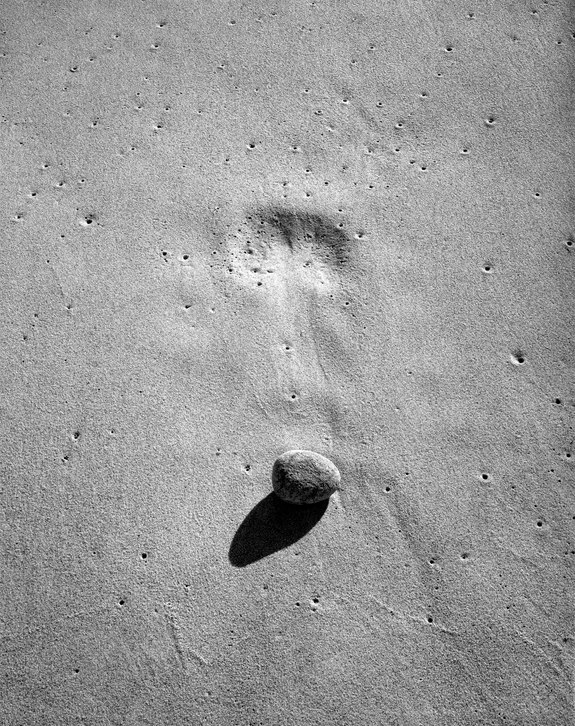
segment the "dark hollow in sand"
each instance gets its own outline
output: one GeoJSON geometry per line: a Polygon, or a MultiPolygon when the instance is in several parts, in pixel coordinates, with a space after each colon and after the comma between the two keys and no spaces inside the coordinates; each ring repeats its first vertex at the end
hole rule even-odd
{"type": "Polygon", "coordinates": [[[270,206],[253,210],[251,215],[278,231],[288,248],[293,251],[302,246],[312,248],[318,256],[325,258],[326,262],[336,266],[345,264],[349,258],[351,242],[347,234],[336,226],[330,219],[321,214],[300,210],[292,210],[274,206],[270,206]]]}
{"type": "Polygon", "coordinates": [[[277,496],[284,501],[299,505],[316,503],[329,498],[339,488],[340,474],[336,466],[327,458],[313,451],[301,450],[293,450],[286,452],[276,459],[272,472],[272,479],[273,489],[277,496]]]}

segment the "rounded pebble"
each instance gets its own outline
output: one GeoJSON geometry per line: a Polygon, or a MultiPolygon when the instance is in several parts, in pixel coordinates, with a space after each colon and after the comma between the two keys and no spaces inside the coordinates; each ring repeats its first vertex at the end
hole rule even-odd
{"type": "Polygon", "coordinates": [[[341,477],[337,467],[327,458],[313,451],[301,450],[291,450],[278,457],[274,463],[272,473],[272,479],[273,489],[277,496],[284,501],[299,505],[316,503],[329,498],[334,492],[338,490],[341,477]]]}

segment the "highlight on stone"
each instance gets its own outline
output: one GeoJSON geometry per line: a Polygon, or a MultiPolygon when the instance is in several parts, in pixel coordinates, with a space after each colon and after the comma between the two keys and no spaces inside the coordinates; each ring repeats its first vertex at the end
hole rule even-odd
{"type": "Polygon", "coordinates": [[[311,504],[327,499],[339,488],[341,477],[338,469],[329,459],[315,452],[306,450],[292,450],[284,453],[276,459],[273,466],[272,475],[272,481],[273,489],[277,496],[284,501],[298,505],[311,504]]]}

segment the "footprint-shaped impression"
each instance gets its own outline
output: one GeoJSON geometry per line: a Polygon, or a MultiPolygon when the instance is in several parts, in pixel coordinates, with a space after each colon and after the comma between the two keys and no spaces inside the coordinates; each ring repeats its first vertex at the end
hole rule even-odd
{"type": "Polygon", "coordinates": [[[290,293],[297,297],[304,293],[326,293],[340,282],[339,274],[345,267],[351,251],[351,242],[347,234],[324,215],[300,210],[291,210],[271,205],[253,208],[246,215],[246,220],[228,241],[227,268],[237,282],[255,288],[265,285],[264,289],[270,291],[281,306],[291,305],[290,293]]]}
{"type": "MultiPolygon", "coordinates": [[[[320,401],[322,406],[338,389],[335,378],[341,367],[340,349],[350,351],[355,317],[347,314],[341,301],[352,296],[354,288],[360,283],[353,243],[344,229],[326,214],[278,205],[264,205],[244,209],[245,217],[225,239],[225,284],[239,285],[253,292],[252,302],[255,307],[257,322],[265,323],[268,348],[266,363],[275,369],[276,389],[258,393],[258,400],[268,398],[269,405],[259,404],[266,412],[287,406],[294,416],[320,401]]],[[[259,351],[265,338],[260,334],[253,344],[259,351]]],[[[346,375],[342,385],[349,383],[346,375]]]]}
{"type": "Polygon", "coordinates": [[[306,450],[292,450],[284,453],[276,459],[273,466],[272,475],[272,483],[275,494],[284,501],[298,505],[313,504],[328,499],[334,492],[338,490],[341,478],[337,467],[327,458],[315,452],[306,450]]]}

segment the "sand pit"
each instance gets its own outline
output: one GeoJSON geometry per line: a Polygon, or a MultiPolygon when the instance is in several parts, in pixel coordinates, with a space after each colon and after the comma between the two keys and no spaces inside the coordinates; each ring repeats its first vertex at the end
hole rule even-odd
{"type": "Polygon", "coordinates": [[[0,28],[2,183],[2,435],[0,607],[2,725],[412,726],[511,725],[562,726],[573,722],[575,507],[573,488],[573,130],[571,108],[575,21],[568,2],[307,2],[34,2],[6,3],[0,28]],[[283,502],[272,490],[272,468],[279,456],[298,449],[325,456],[340,473],[341,486],[320,502],[302,505],[283,502]]]}

